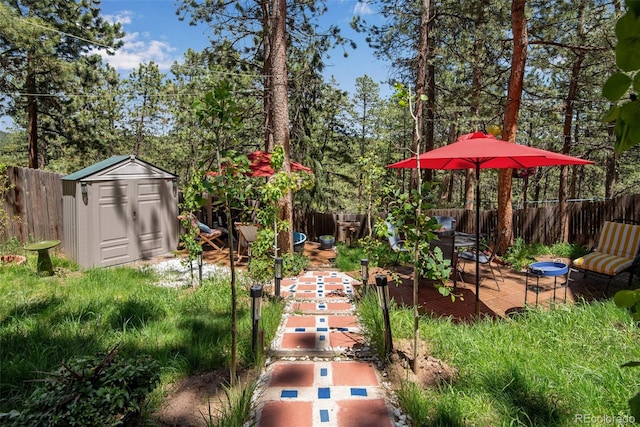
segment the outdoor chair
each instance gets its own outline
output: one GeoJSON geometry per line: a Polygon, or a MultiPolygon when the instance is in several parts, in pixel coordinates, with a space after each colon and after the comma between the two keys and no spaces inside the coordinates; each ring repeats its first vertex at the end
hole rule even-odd
{"type": "Polygon", "coordinates": [[[451,265],[455,291],[457,284],[457,251],[455,245],[455,232],[451,230],[438,233],[436,238],[430,241],[430,249],[432,253],[437,246],[441,249],[443,256],[443,260],[449,260],[451,265]]]}
{"type": "Polygon", "coordinates": [[[257,240],[258,225],[251,223],[234,223],[234,225],[238,235],[238,247],[237,262],[241,262],[245,257],[249,263],[251,256],[251,244],[257,240]]]}
{"type": "MultiPolygon", "coordinates": [[[[208,244],[214,249],[218,251],[222,251],[225,243],[220,239],[224,232],[220,229],[212,229],[205,224],[199,221],[193,213],[189,213],[187,217],[193,227],[198,229],[198,240],[201,245],[208,244]]],[[[185,217],[181,215],[177,218],[182,221],[185,217]]]]}
{"type": "Polygon", "coordinates": [[[611,280],[618,275],[625,272],[629,272],[628,286],[631,287],[634,273],[640,264],[640,225],[627,220],[605,221],[601,232],[597,247],[590,253],[573,261],[572,266],[585,274],[589,272],[608,277],[605,294],[607,296],[611,280]]]}
{"type": "Polygon", "coordinates": [[[400,251],[408,251],[404,246],[404,240],[400,238],[394,225],[387,221],[385,223],[387,227],[387,233],[390,246],[392,250],[397,252],[400,251]]]}
{"type": "Polygon", "coordinates": [[[462,268],[459,270],[461,279],[464,284],[464,280],[462,277],[462,273],[464,273],[467,262],[470,261],[489,266],[492,276],[499,292],[501,289],[493,266],[495,263],[500,276],[500,281],[504,282],[504,278],[501,269],[500,264],[496,262],[497,256],[497,250],[504,236],[504,232],[500,233],[496,232],[494,240],[490,246],[480,241],[480,253],[478,254],[475,248],[459,253],[457,258],[465,261],[462,264],[462,268]]]}
{"type": "Polygon", "coordinates": [[[437,223],[441,225],[440,229],[444,231],[455,230],[456,224],[456,220],[454,217],[448,216],[434,216],[435,220],[436,218],[437,223]]]}
{"type": "MultiPolygon", "coordinates": [[[[385,222],[387,229],[387,236],[389,241],[389,245],[398,258],[401,252],[406,252],[409,250],[404,246],[405,241],[399,236],[396,229],[394,225],[387,221],[385,222]]],[[[397,264],[397,257],[395,261],[397,264]]]]}

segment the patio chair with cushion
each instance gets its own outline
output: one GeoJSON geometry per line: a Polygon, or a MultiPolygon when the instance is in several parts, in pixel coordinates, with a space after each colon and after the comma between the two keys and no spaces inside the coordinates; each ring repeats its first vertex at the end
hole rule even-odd
{"type": "MultiPolygon", "coordinates": [[[[497,250],[505,234],[505,232],[500,233],[496,232],[494,240],[490,245],[480,242],[480,248],[481,252],[478,255],[475,248],[459,253],[457,258],[464,260],[462,267],[459,272],[464,273],[466,264],[468,261],[477,262],[480,264],[488,265],[499,292],[500,290],[499,283],[493,267],[494,263],[496,265],[500,276],[500,280],[504,283],[504,277],[503,277],[500,265],[497,261],[497,250]]],[[[462,275],[461,273],[460,276],[463,282],[462,275]]]]}
{"type": "Polygon", "coordinates": [[[241,262],[245,257],[249,262],[251,255],[251,244],[257,240],[258,226],[252,223],[235,223],[234,225],[238,235],[238,247],[237,262],[241,262]]]}
{"type": "Polygon", "coordinates": [[[621,220],[605,221],[600,235],[597,247],[590,253],[573,261],[571,266],[585,273],[590,272],[608,277],[605,295],[608,295],[609,286],[612,279],[623,272],[629,272],[628,286],[631,287],[633,276],[640,263],[640,225],[621,220]]]}

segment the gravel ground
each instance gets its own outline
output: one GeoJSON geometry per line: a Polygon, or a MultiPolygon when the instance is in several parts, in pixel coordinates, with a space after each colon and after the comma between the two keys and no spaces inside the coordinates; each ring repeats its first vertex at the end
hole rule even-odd
{"type": "MultiPolygon", "coordinates": [[[[190,266],[182,260],[176,258],[142,266],[141,269],[147,270],[148,269],[155,271],[161,276],[161,280],[155,284],[164,287],[178,288],[185,286],[191,286],[192,275],[190,266]]],[[[213,264],[203,263],[202,271],[203,279],[215,276],[230,276],[230,269],[224,266],[220,266],[213,264]]],[[[199,270],[197,260],[192,263],[193,269],[193,280],[197,283],[199,276],[199,270]]]]}

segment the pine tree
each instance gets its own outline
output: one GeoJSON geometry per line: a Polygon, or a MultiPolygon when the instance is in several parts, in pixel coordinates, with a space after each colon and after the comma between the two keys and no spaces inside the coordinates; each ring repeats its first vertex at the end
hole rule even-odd
{"type": "Polygon", "coordinates": [[[46,162],[39,151],[40,147],[46,148],[47,137],[63,133],[57,125],[58,120],[50,120],[45,127],[40,120],[41,115],[63,118],[75,114],[69,109],[75,104],[70,100],[76,95],[86,93],[81,84],[92,84],[90,70],[95,69],[100,63],[92,53],[102,49],[112,52],[122,45],[117,39],[123,36],[119,24],[110,24],[100,16],[99,0],[79,0],[75,1],[59,0],[13,0],[0,2],[0,88],[3,93],[10,94],[3,112],[20,119],[19,111],[27,112],[24,121],[28,134],[29,156],[29,167],[37,168],[46,162]]]}

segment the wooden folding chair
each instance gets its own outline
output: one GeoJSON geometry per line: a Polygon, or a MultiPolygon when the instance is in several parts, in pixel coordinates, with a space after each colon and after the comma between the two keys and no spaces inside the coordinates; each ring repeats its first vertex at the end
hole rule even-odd
{"type": "MultiPolygon", "coordinates": [[[[188,218],[191,222],[192,227],[198,230],[198,237],[200,245],[209,244],[213,249],[218,251],[222,251],[224,244],[220,237],[221,237],[223,233],[222,230],[216,229],[211,229],[207,226],[199,222],[196,216],[192,213],[188,214],[188,218]]],[[[183,216],[177,217],[182,220],[183,216]]]]}
{"type": "Polygon", "coordinates": [[[206,233],[199,230],[199,241],[201,245],[208,244],[213,248],[218,251],[222,251],[224,246],[224,242],[219,238],[223,235],[222,230],[212,229],[210,233],[206,233]]]}
{"type": "Polygon", "coordinates": [[[251,244],[258,239],[257,238],[258,227],[256,224],[248,223],[234,223],[234,226],[237,232],[238,236],[238,253],[237,262],[241,262],[243,258],[246,258],[249,263],[251,256],[251,244]]]}

